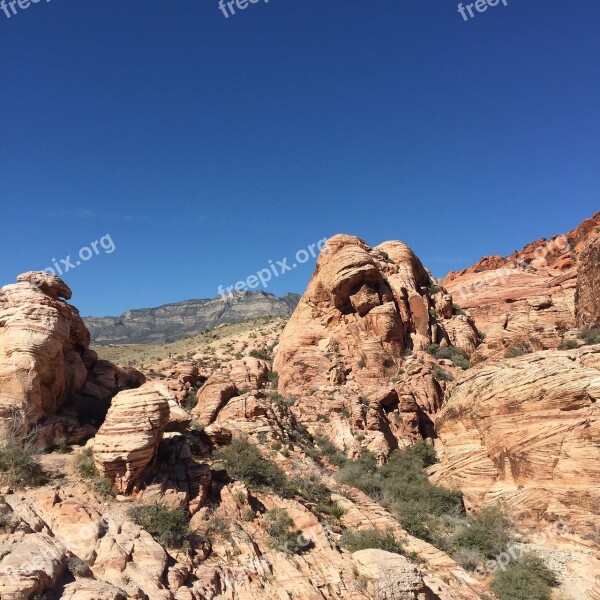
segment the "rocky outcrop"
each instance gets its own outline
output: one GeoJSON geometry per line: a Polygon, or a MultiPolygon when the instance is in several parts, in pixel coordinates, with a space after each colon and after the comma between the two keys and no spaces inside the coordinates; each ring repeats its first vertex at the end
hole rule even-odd
{"type": "Polygon", "coordinates": [[[147,467],[153,464],[159,444],[169,420],[169,401],[151,384],[146,384],[139,389],[120,392],[113,399],[105,421],[93,441],[93,454],[96,465],[100,473],[111,480],[121,492],[130,492],[147,467]]]}
{"type": "Polygon", "coordinates": [[[87,371],[83,361],[83,355],[89,344],[89,335],[76,309],[60,299],[60,296],[71,297],[71,292],[59,278],[46,278],[40,273],[29,273],[19,277],[20,282],[3,287],[0,291],[0,425],[6,424],[15,410],[25,414],[27,425],[40,420],[44,415],[55,414],[68,398],[79,391],[86,381],[87,371]],[[42,283],[39,287],[32,282],[37,276],[42,283]]]}
{"type": "MultiPolygon", "coordinates": [[[[508,257],[491,256],[485,257],[476,264],[460,272],[452,272],[443,281],[444,287],[453,295],[455,302],[473,318],[478,328],[485,336],[485,341],[473,355],[473,363],[500,356],[514,348],[525,352],[557,348],[563,340],[565,332],[575,327],[575,291],[577,284],[577,265],[589,282],[590,275],[583,263],[590,263],[585,258],[584,249],[589,242],[597,237],[600,226],[600,212],[593,217],[583,222],[574,231],[549,239],[541,239],[529,244],[521,250],[508,257]]],[[[584,293],[583,303],[592,306],[594,301],[584,293]]]]}
{"type": "Polygon", "coordinates": [[[589,243],[581,254],[579,263],[578,272],[576,296],[576,316],[578,326],[582,328],[591,328],[600,327],[600,237],[596,237],[589,243]]]}
{"type": "Polygon", "coordinates": [[[197,419],[200,424],[207,425],[213,422],[221,408],[232,398],[237,394],[237,389],[235,385],[227,376],[220,374],[215,374],[209,378],[202,388],[197,392],[197,405],[192,411],[192,415],[197,419]]]}
{"type": "Polygon", "coordinates": [[[375,248],[352,236],[340,235],[330,238],[319,257],[316,270],[297,308],[280,337],[273,368],[279,375],[279,394],[301,398],[296,405],[299,418],[316,433],[322,433],[315,418],[330,421],[326,434],[332,436],[344,448],[354,451],[357,445],[352,442],[355,432],[363,438],[365,446],[381,458],[397,446],[432,432],[431,419],[441,404],[443,393],[432,374],[436,361],[423,351],[435,342],[443,346],[454,345],[470,354],[480,342],[476,328],[468,317],[454,314],[452,297],[435,284],[415,254],[403,242],[387,242],[375,248]],[[406,367],[422,375],[414,378],[405,377],[406,367]]]}
{"type": "Polygon", "coordinates": [[[600,345],[567,352],[545,351],[500,363],[473,368],[458,380],[436,422],[436,429],[443,446],[443,461],[432,470],[432,479],[436,484],[462,489],[468,508],[477,509],[485,505],[501,502],[523,523],[536,526],[562,518],[574,532],[589,534],[600,524],[600,430],[600,345]]]}
{"type": "Polygon", "coordinates": [[[84,320],[91,333],[94,342],[100,344],[142,344],[171,342],[192,335],[196,335],[225,323],[236,323],[252,318],[278,316],[289,316],[297,305],[299,296],[291,293],[280,297],[260,291],[238,291],[214,299],[192,300],[162,306],[155,308],[131,310],[117,317],[86,317],[84,320]]]}
{"type": "Polygon", "coordinates": [[[62,299],[71,298],[71,290],[57,277],[40,272],[29,272],[18,277],[18,283],[5,286],[0,291],[0,427],[13,426],[16,412],[24,427],[38,422],[44,417],[56,414],[67,402],[73,405],[84,421],[99,425],[114,394],[121,389],[140,386],[145,377],[136,370],[119,367],[98,359],[96,354],[89,349],[89,334],[77,310],[62,299]]]}

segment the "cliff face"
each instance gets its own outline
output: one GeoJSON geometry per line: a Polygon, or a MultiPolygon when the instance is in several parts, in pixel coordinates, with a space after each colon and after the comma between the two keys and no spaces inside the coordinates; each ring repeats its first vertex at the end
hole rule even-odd
{"type": "Polygon", "coordinates": [[[224,299],[220,297],[212,299],[191,300],[178,303],[165,305],[155,308],[141,309],[128,311],[117,317],[85,317],[84,321],[91,334],[93,342],[97,344],[141,344],[170,342],[195,334],[222,324],[239,322],[252,318],[271,316],[290,316],[297,304],[300,296],[290,293],[280,297],[260,291],[254,292],[236,292],[224,299]]]}

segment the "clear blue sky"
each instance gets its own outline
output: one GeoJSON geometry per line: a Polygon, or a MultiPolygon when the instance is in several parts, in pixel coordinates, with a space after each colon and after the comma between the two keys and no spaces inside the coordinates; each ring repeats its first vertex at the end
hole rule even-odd
{"type": "MultiPolygon", "coordinates": [[[[600,3],[596,0],[510,0],[464,23],[453,0],[280,0],[262,1],[226,20],[214,0],[56,0],[36,4],[8,19],[0,11],[0,79],[2,102],[0,125],[0,284],[11,283],[19,272],[46,267],[109,233],[117,248],[110,254],[99,254],[63,276],[74,291],[73,303],[86,315],[116,314],[127,309],[215,295],[218,284],[229,285],[325,236],[341,232],[359,235],[373,245],[392,238],[407,241],[436,276],[470,264],[486,253],[507,254],[536,238],[563,233],[600,208],[600,3]]],[[[313,261],[275,280],[268,292],[303,291],[314,267],[313,261]]]]}

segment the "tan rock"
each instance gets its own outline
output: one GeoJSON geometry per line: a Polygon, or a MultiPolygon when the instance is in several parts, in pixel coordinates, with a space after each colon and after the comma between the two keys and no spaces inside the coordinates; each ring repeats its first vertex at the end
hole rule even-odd
{"type": "Polygon", "coordinates": [[[201,389],[197,392],[197,405],[192,411],[192,416],[198,420],[201,424],[206,425],[211,424],[215,419],[220,410],[224,407],[227,402],[237,394],[237,389],[235,385],[228,377],[221,374],[215,374],[209,378],[201,389]]]}
{"type": "Polygon", "coordinates": [[[600,327],[600,235],[591,240],[582,253],[580,259],[578,270],[576,297],[576,310],[577,326],[584,328],[600,327]]]}
{"type": "Polygon", "coordinates": [[[153,463],[160,440],[169,420],[169,403],[156,389],[147,384],[138,389],[120,392],[113,400],[105,421],[96,436],[93,446],[94,461],[101,474],[112,480],[121,492],[128,492],[147,467],[153,463]]]}
{"type": "Polygon", "coordinates": [[[467,505],[475,510],[485,505],[501,502],[522,522],[538,527],[561,517],[574,532],[588,534],[600,525],[600,420],[598,414],[600,395],[600,374],[597,359],[600,354],[600,345],[569,352],[546,351],[496,364],[472,368],[458,380],[436,422],[436,430],[443,444],[443,462],[432,468],[432,481],[448,487],[457,487],[464,492],[467,505]]]}

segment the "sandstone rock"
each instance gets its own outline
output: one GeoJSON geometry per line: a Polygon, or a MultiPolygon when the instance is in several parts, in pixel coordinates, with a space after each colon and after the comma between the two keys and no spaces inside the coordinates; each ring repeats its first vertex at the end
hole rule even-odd
{"type": "MultiPolygon", "coordinates": [[[[0,426],[5,426],[13,411],[21,411],[26,417],[27,424],[34,423],[47,414],[55,414],[67,399],[81,388],[86,380],[87,372],[81,357],[89,342],[89,337],[77,310],[58,298],[58,294],[67,294],[59,281],[43,286],[47,293],[27,281],[5,286],[0,291],[0,426]]],[[[25,279],[31,279],[36,275],[29,273],[25,279]]]]}
{"type": "Polygon", "coordinates": [[[9,553],[4,554],[0,562],[0,598],[8,600],[19,600],[30,597],[51,587],[57,583],[64,570],[66,562],[66,557],[58,542],[45,533],[30,533],[21,536],[14,541],[9,553]]]}
{"type": "Polygon", "coordinates": [[[229,365],[228,379],[239,389],[249,388],[254,389],[260,388],[267,380],[268,375],[270,371],[270,367],[269,362],[252,357],[246,357],[242,359],[232,361],[229,365]]]}
{"type": "Polygon", "coordinates": [[[192,416],[198,420],[201,424],[207,425],[213,423],[220,409],[232,398],[237,394],[237,389],[234,383],[226,376],[219,374],[215,374],[208,379],[202,388],[198,391],[197,398],[197,405],[192,411],[192,416]]]}
{"type": "Polygon", "coordinates": [[[600,237],[595,237],[582,252],[578,269],[577,287],[576,294],[576,311],[577,325],[582,328],[589,328],[600,327],[600,237]]]}
{"type": "Polygon", "coordinates": [[[121,392],[113,399],[105,421],[96,436],[93,446],[94,461],[101,474],[112,480],[120,492],[129,492],[146,468],[153,463],[160,440],[169,420],[169,403],[156,389],[147,384],[136,390],[128,390],[121,392]]]}
{"type": "Polygon", "coordinates": [[[355,552],[351,555],[358,574],[368,580],[371,585],[371,592],[375,598],[382,600],[432,600],[436,597],[426,586],[418,569],[403,556],[382,550],[376,549],[368,549],[355,552]]]}
{"type": "Polygon", "coordinates": [[[470,369],[458,380],[436,422],[436,430],[443,444],[443,462],[431,469],[434,483],[462,489],[468,508],[475,509],[501,501],[521,522],[535,526],[561,518],[576,532],[587,534],[600,524],[600,421],[597,415],[600,397],[599,345],[568,352],[546,351],[497,364],[470,369]]]}
{"type": "Polygon", "coordinates": [[[125,593],[118,588],[110,584],[100,581],[85,579],[80,579],[65,586],[61,596],[61,600],[127,600],[125,593]]]}

